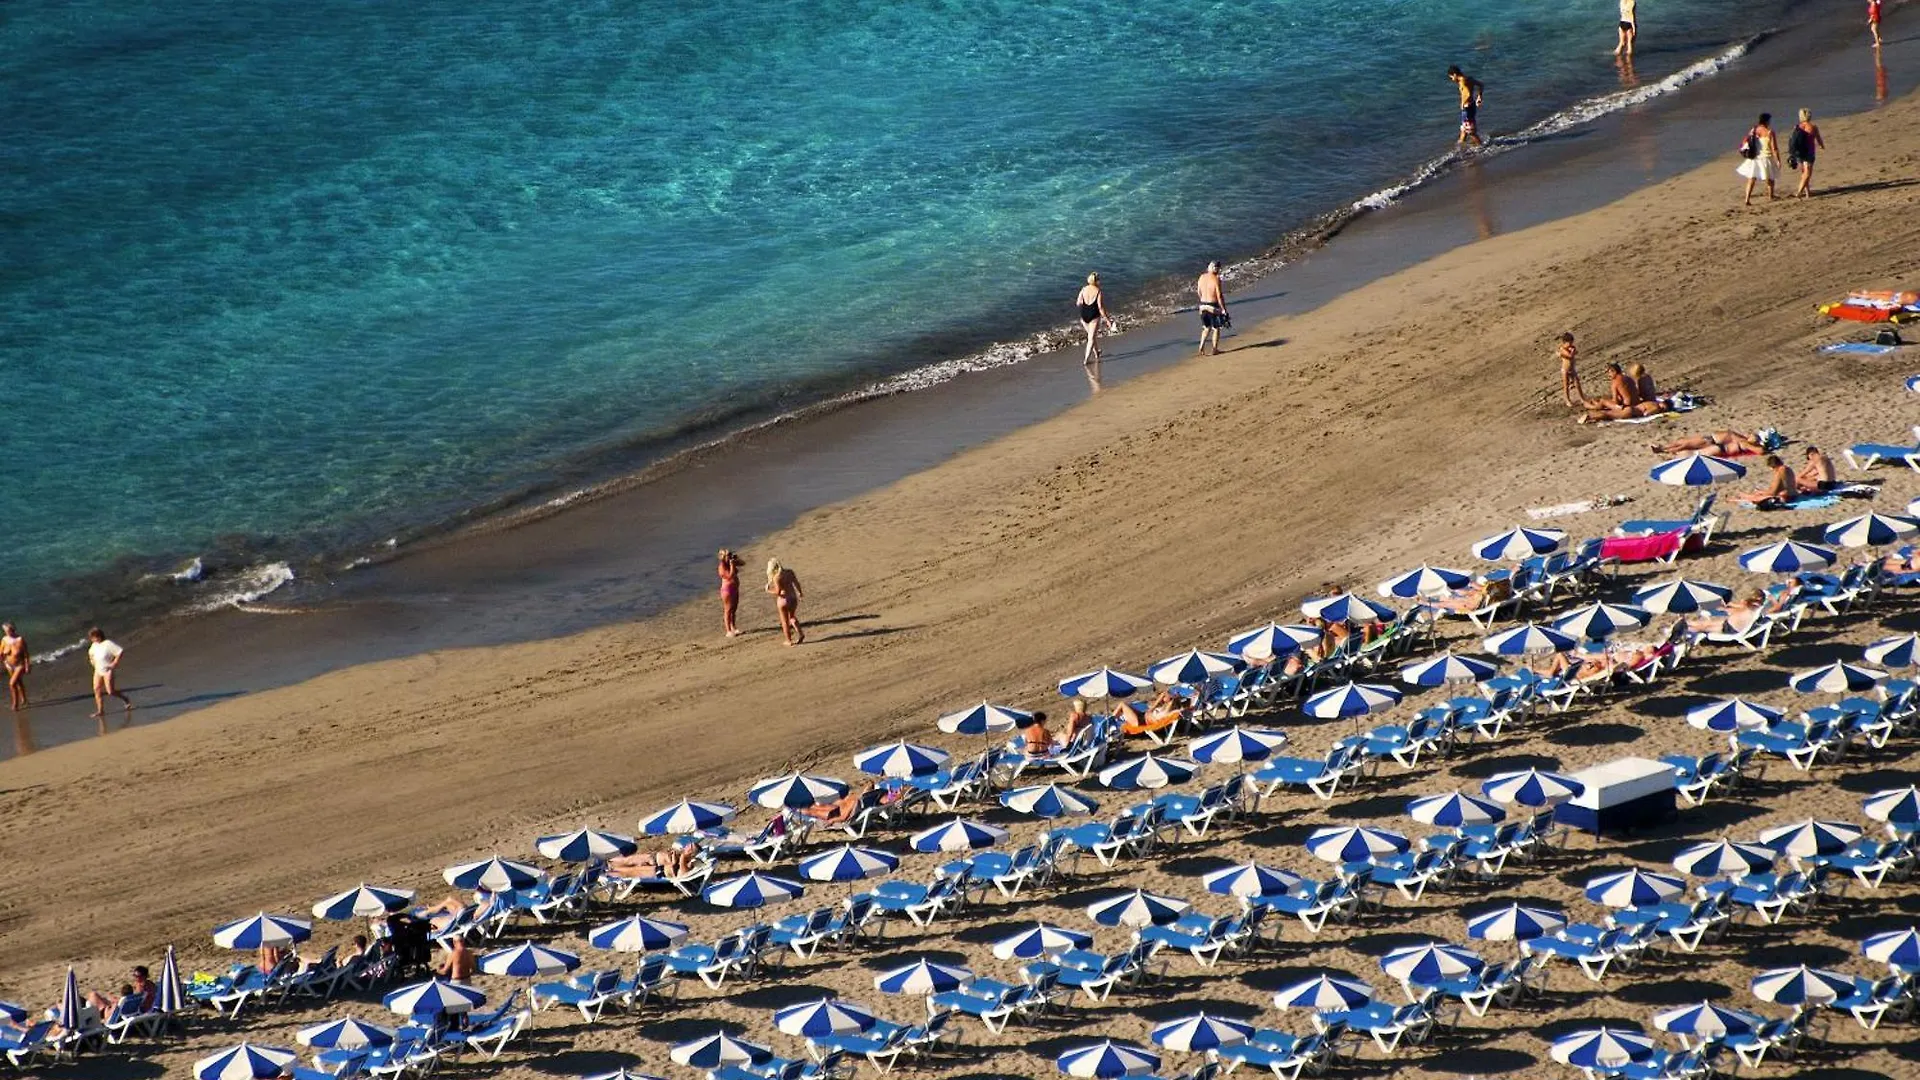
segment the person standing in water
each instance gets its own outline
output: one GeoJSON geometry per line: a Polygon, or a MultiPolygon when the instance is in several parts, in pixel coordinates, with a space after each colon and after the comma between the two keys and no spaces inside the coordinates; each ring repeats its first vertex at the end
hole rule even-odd
{"type": "Polygon", "coordinates": [[[1819,128],[1813,123],[1810,109],[1802,108],[1799,112],[1799,121],[1789,136],[1787,163],[1790,167],[1799,169],[1800,181],[1795,196],[1803,198],[1810,196],[1810,184],[1817,152],[1826,149],[1819,128]]]}
{"type": "Polygon", "coordinates": [[[31,670],[31,659],[28,643],[12,623],[0,624],[0,663],[4,664],[7,676],[11,707],[15,712],[25,708],[29,705],[25,679],[31,670]]]}
{"type": "Polygon", "coordinates": [[[1483,86],[1479,81],[1465,74],[1456,64],[1447,68],[1447,76],[1457,87],[1459,94],[1459,111],[1460,127],[1457,145],[1483,146],[1483,141],[1477,129],[1477,112],[1482,102],[1483,86]]]}
{"type": "Polygon", "coordinates": [[[96,704],[96,710],[91,716],[98,718],[104,716],[104,703],[107,696],[115,697],[123,702],[127,711],[132,711],[134,705],[126,694],[117,688],[115,681],[118,666],[124,653],[123,648],[106,637],[100,628],[94,627],[88,631],[88,655],[92,670],[92,691],[96,704]]]}
{"type": "Polygon", "coordinates": [[[1113,332],[1113,323],[1104,306],[1104,297],[1099,282],[1099,276],[1096,272],[1088,274],[1085,284],[1078,294],[1076,300],[1077,311],[1087,336],[1083,365],[1090,365],[1101,359],[1097,343],[1099,322],[1105,321],[1109,333],[1113,332]]]}
{"type": "Polygon", "coordinates": [[[1204,273],[1197,279],[1196,288],[1202,329],[1199,345],[1199,354],[1208,354],[1211,342],[1211,353],[1217,355],[1219,351],[1220,330],[1230,324],[1218,262],[1210,261],[1204,273]]]}
{"type": "Polygon", "coordinates": [[[720,596],[723,608],[723,628],[726,636],[731,637],[739,635],[736,620],[739,598],[739,571],[744,563],[731,549],[720,549],[717,556],[718,564],[717,569],[720,582],[720,596]]]}
{"type": "Polygon", "coordinates": [[[784,568],[777,559],[769,559],[766,568],[766,580],[765,591],[775,598],[778,616],[786,645],[793,646],[804,642],[804,632],[798,620],[798,605],[803,595],[802,587],[795,573],[790,569],[784,568]]]}
{"type": "Polygon", "coordinates": [[[1868,0],[1867,7],[1867,20],[1872,36],[1872,46],[1877,49],[1882,45],[1880,30],[1882,16],[1883,0],[1868,0]]]}
{"type": "Polygon", "coordinates": [[[1636,0],[1619,0],[1618,41],[1613,55],[1627,57],[1632,57],[1637,34],[1636,0]]]}

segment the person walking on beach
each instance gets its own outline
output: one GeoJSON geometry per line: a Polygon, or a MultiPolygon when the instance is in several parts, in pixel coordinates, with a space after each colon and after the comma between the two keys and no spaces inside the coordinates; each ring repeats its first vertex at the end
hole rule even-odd
{"type": "Polygon", "coordinates": [[[92,716],[96,718],[104,717],[104,703],[107,696],[115,697],[123,702],[127,711],[132,711],[134,705],[126,694],[118,689],[115,683],[117,669],[124,652],[122,647],[107,638],[100,628],[94,627],[88,631],[88,655],[92,670],[92,691],[96,704],[96,709],[92,716]]]}
{"type": "Polygon", "coordinates": [[[1096,272],[1088,274],[1085,285],[1079,292],[1076,299],[1077,311],[1087,336],[1083,365],[1090,365],[1101,359],[1097,343],[1099,322],[1105,321],[1109,333],[1113,333],[1113,323],[1104,306],[1104,297],[1099,282],[1099,276],[1096,272]]]}
{"type": "Polygon", "coordinates": [[[1872,37],[1872,46],[1877,49],[1882,45],[1880,27],[1882,16],[1883,0],[1868,0],[1867,7],[1867,21],[1872,37]]]}
{"type": "Polygon", "coordinates": [[[31,670],[31,659],[28,643],[12,623],[0,624],[0,663],[4,664],[7,676],[11,707],[15,712],[25,708],[29,705],[25,679],[31,670]]]}
{"type": "Polygon", "coordinates": [[[1824,150],[1824,142],[1818,127],[1813,123],[1810,109],[1802,108],[1799,112],[1799,121],[1789,136],[1787,162],[1788,168],[1797,168],[1801,179],[1794,196],[1804,198],[1810,196],[1810,185],[1817,151],[1824,150]]]}
{"type": "Polygon", "coordinates": [[[1633,55],[1637,31],[1636,0],[1619,0],[1618,42],[1614,51],[1615,56],[1629,57],[1633,55]]]}
{"type": "Polygon", "coordinates": [[[723,549],[718,551],[718,574],[720,582],[720,596],[723,608],[723,628],[726,637],[739,636],[736,619],[739,597],[739,571],[743,565],[742,560],[730,549],[723,549]]]}
{"type": "Polygon", "coordinates": [[[1220,330],[1230,324],[1218,262],[1210,261],[1205,271],[1197,280],[1196,286],[1202,330],[1199,345],[1199,353],[1205,355],[1209,353],[1209,342],[1212,354],[1218,355],[1220,330]]]}
{"type": "Polygon", "coordinates": [[[1762,113],[1744,138],[1740,151],[1744,161],[1737,169],[1737,173],[1746,179],[1743,206],[1750,206],[1756,181],[1764,181],[1769,201],[1776,199],[1775,180],[1781,161],[1775,133],[1771,126],[1771,113],[1762,113]]]}
{"type": "Polygon", "coordinates": [[[1565,404],[1571,408],[1585,408],[1588,404],[1576,367],[1578,351],[1573,332],[1566,332],[1559,336],[1557,353],[1560,364],[1565,404]]]}
{"type": "Polygon", "coordinates": [[[1483,142],[1477,128],[1477,112],[1482,102],[1483,86],[1479,81],[1465,74],[1456,64],[1447,68],[1447,76],[1457,87],[1459,95],[1459,111],[1460,127],[1457,145],[1483,146],[1483,142]]]}
{"type": "Polygon", "coordinates": [[[765,591],[775,598],[778,616],[786,645],[793,646],[804,642],[804,632],[798,620],[798,605],[803,595],[801,584],[793,571],[783,567],[777,559],[769,559],[766,568],[766,580],[765,591]]]}

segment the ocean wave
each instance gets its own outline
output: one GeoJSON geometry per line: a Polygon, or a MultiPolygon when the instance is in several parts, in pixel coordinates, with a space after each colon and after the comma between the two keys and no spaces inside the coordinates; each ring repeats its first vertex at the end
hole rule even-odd
{"type": "Polygon", "coordinates": [[[289,563],[276,562],[252,567],[219,580],[216,589],[211,594],[197,599],[185,609],[192,613],[205,613],[252,603],[268,595],[296,579],[295,574],[289,563]]]}

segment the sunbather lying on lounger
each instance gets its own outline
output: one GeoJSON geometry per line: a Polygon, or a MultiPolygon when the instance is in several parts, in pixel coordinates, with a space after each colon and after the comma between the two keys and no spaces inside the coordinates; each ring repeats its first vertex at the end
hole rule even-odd
{"type": "Polygon", "coordinates": [[[1834,466],[1830,459],[1814,445],[1809,444],[1805,449],[1805,462],[1798,476],[1798,490],[1804,493],[1815,493],[1825,491],[1835,485],[1837,476],[1834,466]]]}
{"type": "Polygon", "coordinates": [[[1501,576],[1491,579],[1482,579],[1467,588],[1453,591],[1429,601],[1434,608],[1459,614],[1477,611],[1489,605],[1510,599],[1513,595],[1511,576],[1501,576]]]}
{"type": "Polygon", "coordinates": [[[1610,390],[1608,397],[1590,402],[1587,413],[1579,422],[1586,423],[1626,419],[1649,416],[1668,411],[1669,406],[1663,401],[1643,397],[1638,383],[1623,372],[1619,364],[1610,363],[1605,366],[1609,376],[1610,390]]]}
{"type": "MultiPolygon", "coordinates": [[[[1070,745],[1081,731],[1091,726],[1093,719],[1084,700],[1076,698],[1072,703],[1063,739],[1066,744],[1070,745]]],[[[1043,715],[1036,713],[1036,717],[1043,715]]]]}
{"type": "Polygon", "coordinates": [[[1341,649],[1353,630],[1344,622],[1330,623],[1316,617],[1310,617],[1304,620],[1304,625],[1319,628],[1322,632],[1318,641],[1303,646],[1289,655],[1282,668],[1284,674],[1295,674],[1316,663],[1326,660],[1341,649]]]}
{"type": "Polygon", "coordinates": [[[610,871],[619,876],[629,878],[682,877],[692,869],[698,850],[698,842],[692,836],[680,836],[666,850],[640,852],[630,855],[616,857],[608,861],[610,871]]]}
{"type": "Polygon", "coordinates": [[[1696,633],[1739,634],[1748,630],[1768,607],[1766,595],[1762,590],[1752,589],[1720,609],[1705,609],[1688,617],[1686,621],[1688,629],[1696,633]]]}
{"type": "Polygon", "coordinates": [[[1798,481],[1792,469],[1776,455],[1770,454],[1763,460],[1766,467],[1771,470],[1769,483],[1764,488],[1734,496],[1737,501],[1754,506],[1770,502],[1786,503],[1799,493],[1798,481]]]}
{"type": "MultiPolygon", "coordinates": [[[[469,903],[457,894],[448,894],[435,904],[417,911],[417,915],[426,919],[434,930],[440,930],[451,924],[459,914],[468,907],[469,903]]],[[[475,891],[472,904],[484,908],[491,899],[491,893],[483,888],[475,891]]],[[[261,970],[272,970],[269,965],[261,970]]]]}
{"type": "Polygon", "coordinates": [[[1122,714],[1123,720],[1121,728],[1122,735],[1138,735],[1160,730],[1178,721],[1184,713],[1184,704],[1167,689],[1163,689],[1151,700],[1143,716],[1129,710],[1122,714]]]}
{"type": "Polygon", "coordinates": [[[851,821],[865,797],[877,787],[876,783],[868,782],[863,785],[849,790],[843,797],[833,802],[802,808],[797,813],[827,825],[840,825],[851,821]]]}
{"type": "Polygon", "coordinates": [[[1736,454],[1757,455],[1765,452],[1765,448],[1754,436],[1729,429],[1715,431],[1709,436],[1691,436],[1673,440],[1663,444],[1652,444],[1651,449],[1656,455],[1669,456],[1692,452],[1704,452],[1720,456],[1727,456],[1736,454]]]}

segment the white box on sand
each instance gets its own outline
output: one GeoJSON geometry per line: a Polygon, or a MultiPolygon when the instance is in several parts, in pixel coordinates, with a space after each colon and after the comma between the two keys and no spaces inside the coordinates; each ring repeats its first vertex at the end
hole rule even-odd
{"type": "Polygon", "coordinates": [[[1555,810],[1554,821],[1568,827],[1594,833],[1628,831],[1669,819],[1675,814],[1675,768],[1663,762],[1637,757],[1627,757],[1592,766],[1571,774],[1572,778],[1584,785],[1586,790],[1555,810]]]}

